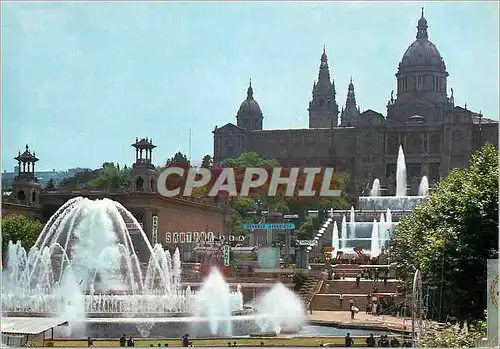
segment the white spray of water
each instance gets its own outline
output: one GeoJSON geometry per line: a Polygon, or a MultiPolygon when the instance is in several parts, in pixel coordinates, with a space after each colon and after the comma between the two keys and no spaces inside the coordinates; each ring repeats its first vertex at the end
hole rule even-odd
{"type": "Polygon", "coordinates": [[[301,328],[304,322],[305,308],[304,304],[296,294],[280,283],[274,285],[270,291],[265,293],[262,297],[257,300],[256,304],[256,308],[258,315],[263,316],[257,322],[263,332],[272,332],[279,334],[282,329],[291,330],[296,330],[301,328]]]}
{"type": "Polygon", "coordinates": [[[428,196],[429,189],[429,185],[427,176],[423,176],[420,183],[418,191],[418,195],[421,196],[428,196]]]}
{"type": "Polygon", "coordinates": [[[377,178],[373,181],[372,188],[370,191],[370,196],[380,197],[381,191],[380,182],[378,178],[377,178]]]}

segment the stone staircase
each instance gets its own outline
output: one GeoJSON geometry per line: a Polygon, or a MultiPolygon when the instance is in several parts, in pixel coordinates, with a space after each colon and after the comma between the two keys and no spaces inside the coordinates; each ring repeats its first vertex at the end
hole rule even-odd
{"type": "Polygon", "coordinates": [[[304,302],[307,306],[310,303],[318,291],[321,289],[322,285],[322,280],[314,276],[306,276],[306,278],[299,290],[298,293],[300,297],[304,302]]]}
{"type": "Polygon", "coordinates": [[[373,288],[375,284],[378,289],[378,293],[396,293],[398,284],[397,280],[388,280],[386,285],[381,281],[375,282],[372,280],[367,280],[361,279],[359,286],[356,285],[356,281],[351,278],[344,280],[325,280],[321,289],[319,293],[350,294],[361,294],[365,295],[373,293],[373,288]]]}

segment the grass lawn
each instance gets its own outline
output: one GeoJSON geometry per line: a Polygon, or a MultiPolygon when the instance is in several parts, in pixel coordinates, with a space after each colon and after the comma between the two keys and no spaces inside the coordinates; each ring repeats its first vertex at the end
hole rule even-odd
{"type": "MultiPolygon", "coordinates": [[[[343,345],[345,338],[337,337],[298,337],[296,338],[244,338],[240,339],[236,338],[232,339],[192,339],[191,341],[194,347],[205,346],[211,346],[226,347],[228,342],[236,342],[238,346],[260,346],[262,341],[266,346],[318,347],[321,343],[328,344],[343,345]]],[[[181,347],[181,339],[137,339],[135,343],[139,347],[149,347],[152,343],[156,348],[159,342],[163,348],[166,343],[168,346],[181,347]]],[[[54,347],[87,347],[87,340],[53,340],[54,347]]],[[[94,340],[94,347],[115,347],[119,346],[118,340],[94,340]]],[[[357,345],[364,344],[364,339],[354,339],[357,345]]]]}

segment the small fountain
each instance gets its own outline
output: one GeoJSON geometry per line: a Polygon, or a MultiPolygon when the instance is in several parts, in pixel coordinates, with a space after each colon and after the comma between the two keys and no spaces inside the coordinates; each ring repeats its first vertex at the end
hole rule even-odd
{"type": "Polygon", "coordinates": [[[194,303],[194,315],[200,317],[205,316],[209,318],[209,325],[211,334],[213,335],[220,334],[218,335],[230,336],[232,333],[231,320],[229,319],[232,313],[232,297],[229,286],[216,268],[213,268],[205,282],[199,290],[194,303]]]}
{"type": "Polygon", "coordinates": [[[377,178],[373,181],[372,188],[370,191],[370,196],[375,197],[377,197],[381,195],[381,191],[380,182],[378,178],[377,178]]]}
{"type": "Polygon", "coordinates": [[[376,219],[374,219],[372,228],[371,241],[370,256],[373,257],[378,257],[380,254],[381,250],[380,243],[380,239],[378,225],[376,219]]]}
{"type": "Polygon", "coordinates": [[[335,253],[340,249],[339,240],[339,233],[337,223],[335,220],[333,224],[332,235],[332,247],[335,249],[333,250],[335,253]]]}
{"type": "Polygon", "coordinates": [[[347,239],[348,239],[347,226],[346,216],[344,214],[341,223],[341,234],[342,248],[344,248],[346,247],[347,239]]]}
{"type": "Polygon", "coordinates": [[[256,306],[257,314],[263,317],[256,322],[260,325],[261,332],[272,332],[278,334],[283,330],[296,330],[301,328],[303,324],[303,317],[306,311],[304,304],[297,295],[283,285],[278,283],[273,286],[271,290],[258,299],[256,306]]]}
{"type": "Polygon", "coordinates": [[[420,183],[418,191],[420,197],[421,196],[428,196],[429,191],[429,187],[428,180],[427,176],[423,176],[420,183]]]}
{"type": "Polygon", "coordinates": [[[349,238],[351,239],[355,237],[355,231],[356,227],[355,218],[355,210],[353,206],[351,206],[350,214],[349,229],[349,238]]]}
{"type": "Polygon", "coordinates": [[[403,149],[401,145],[400,145],[398,154],[396,172],[396,197],[405,197],[407,192],[407,187],[406,166],[405,157],[403,149]]]}

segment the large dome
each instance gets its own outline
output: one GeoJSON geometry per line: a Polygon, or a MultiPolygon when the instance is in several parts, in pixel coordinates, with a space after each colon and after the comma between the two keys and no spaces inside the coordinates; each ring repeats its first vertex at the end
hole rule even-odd
{"type": "Polygon", "coordinates": [[[435,45],[428,39],[427,27],[427,21],[424,16],[422,11],[422,15],[418,22],[416,39],[408,48],[404,54],[400,63],[399,64],[399,70],[410,70],[424,66],[428,69],[432,67],[437,70],[442,71],[446,70],[445,62],[435,45]]]}
{"type": "Polygon", "coordinates": [[[253,97],[253,89],[250,82],[250,85],[247,91],[247,97],[241,104],[237,114],[238,116],[245,115],[262,115],[262,112],[260,107],[253,97]]]}

